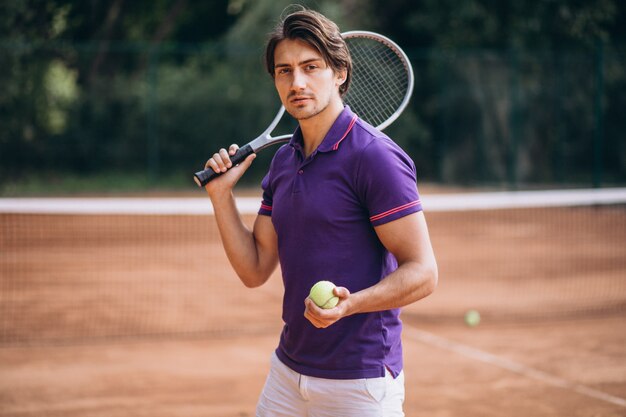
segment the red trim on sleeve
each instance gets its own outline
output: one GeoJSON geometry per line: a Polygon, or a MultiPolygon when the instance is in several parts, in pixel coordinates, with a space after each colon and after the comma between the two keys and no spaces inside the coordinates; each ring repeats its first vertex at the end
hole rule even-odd
{"type": "Polygon", "coordinates": [[[261,204],[261,209],[269,211],[272,211],[272,206],[270,206],[265,204],[261,204]]]}
{"type": "Polygon", "coordinates": [[[384,212],[370,217],[370,221],[373,222],[398,212],[418,205],[421,204],[421,200],[415,200],[415,201],[402,205],[384,212]]]}

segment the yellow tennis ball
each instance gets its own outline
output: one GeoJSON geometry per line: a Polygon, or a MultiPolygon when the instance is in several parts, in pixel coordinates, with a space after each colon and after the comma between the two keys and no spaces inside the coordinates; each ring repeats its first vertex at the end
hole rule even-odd
{"type": "Polygon", "coordinates": [[[310,291],[309,298],[318,306],[324,309],[329,309],[334,307],[338,304],[339,298],[333,294],[333,290],[336,286],[332,282],[328,281],[320,281],[313,285],[310,291]]]}
{"type": "Polygon", "coordinates": [[[465,322],[468,326],[473,327],[477,326],[480,322],[481,319],[480,314],[477,310],[470,310],[466,312],[465,317],[465,322]]]}

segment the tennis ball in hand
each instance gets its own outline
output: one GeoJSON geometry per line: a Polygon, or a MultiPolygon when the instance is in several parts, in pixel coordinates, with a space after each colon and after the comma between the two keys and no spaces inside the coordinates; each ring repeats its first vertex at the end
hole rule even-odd
{"type": "Polygon", "coordinates": [[[477,310],[470,310],[466,312],[465,317],[465,322],[468,326],[473,327],[477,326],[480,322],[481,319],[480,314],[477,310]]]}
{"type": "Polygon", "coordinates": [[[339,298],[333,294],[333,290],[336,285],[329,281],[319,281],[311,288],[309,298],[318,306],[324,309],[329,309],[334,307],[338,304],[339,298]]]}

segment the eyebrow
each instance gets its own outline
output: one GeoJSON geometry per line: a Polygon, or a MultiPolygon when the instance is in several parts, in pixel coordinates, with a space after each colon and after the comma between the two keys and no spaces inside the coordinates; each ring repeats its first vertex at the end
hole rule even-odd
{"type": "MultiPolygon", "coordinates": [[[[317,58],[313,58],[307,59],[298,63],[298,65],[304,65],[313,62],[319,61],[323,61],[323,58],[319,57],[315,57],[317,58]]],[[[285,63],[277,63],[279,64],[275,64],[274,68],[280,68],[289,67],[292,65],[285,63]]]]}

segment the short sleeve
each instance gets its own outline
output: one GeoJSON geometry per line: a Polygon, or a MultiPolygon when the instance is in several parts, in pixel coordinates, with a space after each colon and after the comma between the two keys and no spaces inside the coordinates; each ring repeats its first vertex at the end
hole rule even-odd
{"type": "Polygon", "coordinates": [[[357,189],[361,200],[368,210],[371,224],[375,226],[381,225],[422,210],[422,206],[418,191],[415,165],[409,156],[396,144],[388,138],[380,137],[373,140],[363,151],[359,165],[357,179],[357,189]]]}
{"type": "Polygon", "coordinates": [[[263,179],[261,184],[263,191],[263,198],[259,209],[257,214],[262,215],[271,216],[272,214],[273,195],[270,184],[270,174],[269,171],[263,179]]]}

